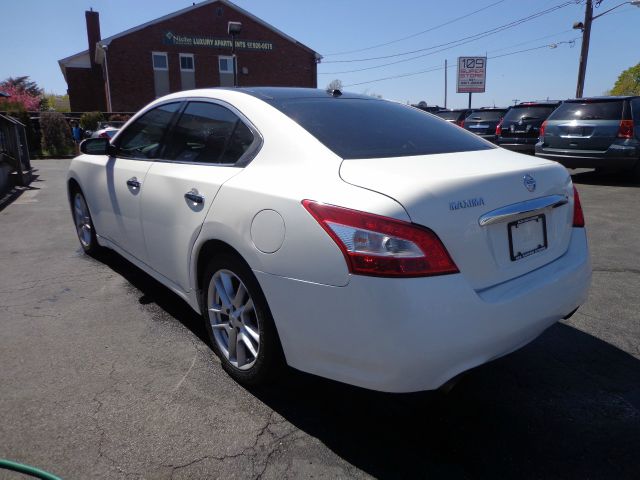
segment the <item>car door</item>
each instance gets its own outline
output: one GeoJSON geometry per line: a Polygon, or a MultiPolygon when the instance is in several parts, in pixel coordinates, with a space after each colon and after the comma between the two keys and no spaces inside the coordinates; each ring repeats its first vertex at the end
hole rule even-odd
{"type": "Polygon", "coordinates": [[[169,134],[160,160],[152,164],[145,179],[145,191],[142,196],[142,226],[148,254],[149,265],[185,292],[190,290],[189,269],[191,251],[205,218],[222,184],[243,170],[240,166],[257,151],[261,142],[260,136],[252,125],[230,106],[211,101],[195,100],[189,102],[169,134]]]}
{"type": "Polygon", "coordinates": [[[155,107],[145,113],[128,126],[115,140],[116,155],[109,158],[105,167],[108,205],[104,220],[106,225],[105,234],[109,240],[139,260],[146,263],[147,257],[140,217],[140,203],[146,189],[145,181],[147,173],[160,150],[163,138],[173,117],[179,110],[181,102],[172,102],[155,107]]]}

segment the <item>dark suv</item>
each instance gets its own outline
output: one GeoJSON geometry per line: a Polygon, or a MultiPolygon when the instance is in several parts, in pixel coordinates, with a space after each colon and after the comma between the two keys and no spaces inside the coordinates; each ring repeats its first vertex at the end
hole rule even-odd
{"type": "Polygon", "coordinates": [[[451,110],[441,110],[433,114],[451,123],[454,123],[462,127],[464,126],[464,120],[469,114],[474,112],[474,109],[455,109],[451,110]]]}
{"type": "Polygon", "coordinates": [[[586,167],[604,169],[609,168],[634,170],[640,176],[640,96],[619,96],[617,97],[599,97],[567,100],[551,114],[541,127],[539,142],[535,146],[536,155],[556,161],[570,168],[586,167]]]}
{"type": "Polygon", "coordinates": [[[502,121],[498,125],[496,129],[497,144],[507,149],[514,151],[531,154],[535,154],[535,145],[538,140],[540,127],[550,114],[560,105],[560,101],[550,101],[546,102],[524,102],[509,108],[505,114],[502,121]]]}
{"type": "Polygon", "coordinates": [[[496,128],[503,117],[507,109],[503,108],[484,108],[475,110],[464,119],[463,127],[468,130],[480,136],[485,139],[495,143],[496,139],[496,128]]]}

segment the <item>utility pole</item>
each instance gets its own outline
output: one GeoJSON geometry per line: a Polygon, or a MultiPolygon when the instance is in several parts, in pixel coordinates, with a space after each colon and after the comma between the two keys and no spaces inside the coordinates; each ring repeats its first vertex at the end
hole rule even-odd
{"type": "Polygon", "coordinates": [[[576,92],[576,98],[581,98],[583,94],[587,63],[589,48],[591,26],[593,18],[593,5],[592,0],[586,0],[585,17],[583,27],[582,45],[580,59],[576,92]]]}
{"type": "Polygon", "coordinates": [[[445,75],[444,76],[444,107],[446,110],[447,106],[447,59],[445,59],[445,66],[444,71],[445,75]]]}

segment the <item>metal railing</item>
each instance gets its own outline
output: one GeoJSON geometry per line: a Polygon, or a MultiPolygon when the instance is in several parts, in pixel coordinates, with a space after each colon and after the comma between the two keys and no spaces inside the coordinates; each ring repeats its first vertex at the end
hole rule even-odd
{"type": "Polygon", "coordinates": [[[21,122],[12,117],[0,114],[0,162],[5,162],[9,164],[15,172],[16,182],[19,185],[25,186],[29,184],[31,177],[31,165],[25,127],[21,122]]]}

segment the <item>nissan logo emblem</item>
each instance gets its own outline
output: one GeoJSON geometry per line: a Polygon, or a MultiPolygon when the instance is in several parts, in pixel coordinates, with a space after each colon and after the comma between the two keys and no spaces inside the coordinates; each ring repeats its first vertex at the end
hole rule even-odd
{"type": "Polygon", "coordinates": [[[529,192],[534,192],[536,188],[536,181],[531,175],[527,174],[523,177],[523,183],[526,188],[529,192]]]}

